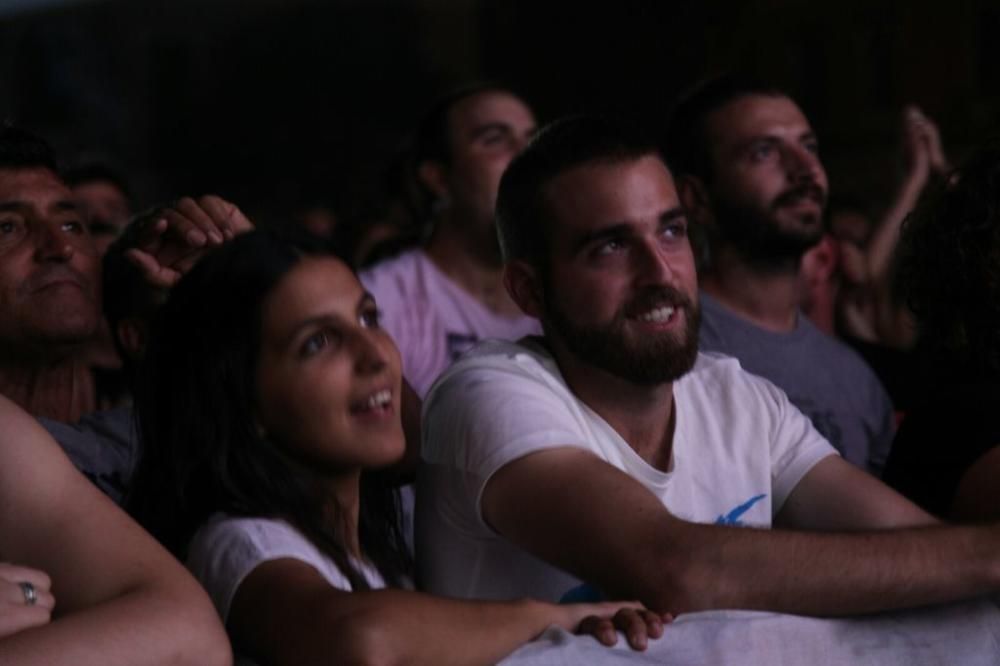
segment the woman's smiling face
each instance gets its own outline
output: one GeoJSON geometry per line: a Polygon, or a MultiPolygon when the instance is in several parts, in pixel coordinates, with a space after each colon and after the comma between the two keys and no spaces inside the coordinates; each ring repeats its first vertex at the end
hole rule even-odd
{"type": "Polygon", "coordinates": [[[401,365],[399,352],[387,333],[379,325],[376,304],[344,262],[331,257],[306,257],[287,273],[266,298],[262,308],[261,339],[256,377],[257,419],[268,437],[294,458],[322,473],[333,474],[387,466],[401,458],[405,447],[400,415],[401,365]]]}

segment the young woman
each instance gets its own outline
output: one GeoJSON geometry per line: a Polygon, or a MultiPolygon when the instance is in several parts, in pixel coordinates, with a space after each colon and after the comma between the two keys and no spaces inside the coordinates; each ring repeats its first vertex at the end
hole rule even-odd
{"type": "Polygon", "coordinates": [[[1000,145],[994,144],[977,152],[946,181],[903,228],[900,285],[920,324],[918,351],[923,364],[922,402],[909,411],[895,439],[883,476],[885,481],[930,512],[947,519],[959,521],[1000,520],[1000,420],[996,417],[1000,408],[1000,145]]]}
{"type": "Polygon", "coordinates": [[[311,243],[261,231],[243,235],[204,259],[175,287],[155,326],[135,399],[145,451],[130,504],[143,523],[174,552],[185,558],[214,598],[238,653],[263,663],[377,662],[492,663],[552,625],[577,630],[581,624],[606,644],[614,643],[614,627],[624,629],[633,647],[642,649],[648,636],[660,636],[663,619],[632,604],[558,606],[532,601],[488,603],[443,599],[408,591],[410,563],[398,525],[396,493],[380,472],[403,456],[400,357],[390,338],[378,325],[377,306],[345,264],[311,243]]]}

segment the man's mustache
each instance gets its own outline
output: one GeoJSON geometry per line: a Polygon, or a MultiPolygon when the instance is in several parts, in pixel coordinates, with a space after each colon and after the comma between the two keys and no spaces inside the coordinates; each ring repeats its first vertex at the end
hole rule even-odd
{"type": "Polygon", "coordinates": [[[85,291],[89,291],[91,281],[71,267],[63,265],[53,265],[34,272],[20,285],[19,290],[23,295],[33,293],[52,284],[62,282],[70,282],[75,284],[85,291]]]}
{"type": "Polygon", "coordinates": [[[810,199],[822,207],[826,204],[826,191],[815,182],[806,182],[793,187],[783,192],[774,200],[773,207],[776,208],[793,204],[803,199],[810,199]]]}
{"type": "Polygon", "coordinates": [[[623,309],[624,314],[630,318],[650,311],[656,308],[667,306],[678,308],[690,313],[694,306],[692,299],[680,291],[667,285],[648,288],[629,301],[623,309]]]}

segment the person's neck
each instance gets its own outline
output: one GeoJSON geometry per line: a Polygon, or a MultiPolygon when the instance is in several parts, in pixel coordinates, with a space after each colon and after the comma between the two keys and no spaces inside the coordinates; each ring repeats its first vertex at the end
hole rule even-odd
{"type": "Polygon", "coordinates": [[[523,314],[507,292],[503,284],[503,267],[498,246],[488,238],[478,242],[467,235],[457,232],[452,224],[442,223],[425,248],[425,252],[439,269],[462,289],[490,310],[498,314],[513,317],[523,314]]]}
{"type": "Polygon", "coordinates": [[[557,341],[547,337],[546,341],[567,384],[574,395],[604,419],[629,445],[640,457],[653,467],[666,472],[671,464],[675,417],[672,382],[649,386],[635,384],[580,360],[557,341]]]}
{"type": "Polygon", "coordinates": [[[30,353],[12,353],[8,353],[0,362],[0,392],[32,415],[74,424],[84,415],[96,410],[96,396],[93,376],[87,363],[75,354],[68,354],[54,358],[41,357],[30,353]]]}
{"type": "Polygon", "coordinates": [[[358,560],[363,560],[359,534],[360,492],[360,470],[340,475],[331,476],[323,480],[323,494],[327,498],[326,513],[327,520],[332,521],[335,531],[340,537],[348,554],[358,560]]]}
{"type": "Polygon", "coordinates": [[[791,260],[784,265],[766,269],[749,262],[734,250],[723,246],[713,254],[712,266],[700,279],[702,289],[735,314],[767,330],[775,332],[789,332],[796,328],[801,295],[801,290],[798,275],[798,261],[791,260]]]}

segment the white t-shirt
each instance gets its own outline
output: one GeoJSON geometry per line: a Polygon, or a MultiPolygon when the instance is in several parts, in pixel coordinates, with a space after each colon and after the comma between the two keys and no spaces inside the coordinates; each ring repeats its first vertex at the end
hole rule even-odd
{"type": "Polygon", "coordinates": [[[799,480],[821,459],[837,453],[774,384],[744,372],[735,359],[701,354],[693,370],[673,384],[676,419],[671,469],[664,473],[647,464],[604,419],[576,398],[565,383],[553,359],[536,338],[518,343],[486,342],[450,368],[429,393],[424,403],[422,467],[418,474],[416,538],[420,581],[429,592],[466,598],[506,599],[529,596],[552,601],[581,598],[581,581],[531,555],[497,535],[482,519],[479,499],[490,476],[508,463],[539,450],[566,447],[584,448],[644,484],[675,516],[694,522],[767,527],[799,480]]]}
{"type": "MultiPolygon", "coordinates": [[[[194,534],[189,549],[187,566],[207,591],[225,624],[227,620],[232,600],[240,584],[258,566],[269,561],[289,558],[301,561],[313,567],[335,588],[347,591],[352,589],[348,580],[333,561],[296,529],[283,520],[256,518],[230,517],[223,514],[216,514],[194,534]]],[[[364,563],[354,563],[373,590],[386,587],[384,579],[375,568],[364,563]]]]}
{"type": "Polygon", "coordinates": [[[422,399],[436,378],[460,355],[482,339],[493,338],[513,340],[541,332],[540,324],[534,318],[523,316],[509,317],[492,311],[444,274],[422,250],[416,249],[377,264],[359,275],[360,280],[375,299],[382,314],[382,324],[394,340],[402,355],[404,377],[422,399]]]}

